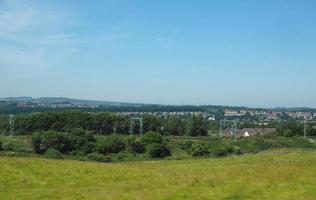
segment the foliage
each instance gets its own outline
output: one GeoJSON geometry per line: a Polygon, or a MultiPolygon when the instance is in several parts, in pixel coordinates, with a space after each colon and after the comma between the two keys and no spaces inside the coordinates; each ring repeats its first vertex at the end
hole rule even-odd
{"type": "Polygon", "coordinates": [[[287,129],[283,131],[283,136],[288,137],[293,137],[294,135],[294,133],[289,129],[287,129]]]}
{"type": "Polygon", "coordinates": [[[24,146],[20,144],[20,143],[13,139],[10,139],[2,142],[2,147],[0,147],[1,148],[5,151],[23,152],[25,148],[24,147],[24,146]]]}
{"type": "Polygon", "coordinates": [[[184,122],[181,118],[174,116],[167,119],[164,125],[164,133],[167,135],[172,135],[177,136],[184,135],[185,131],[184,122]]]}
{"type": "Polygon", "coordinates": [[[150,158],[163,158],[167,156],[171,156],[171,152],[170,151],[167,147],[166,145],[162,144],[153,144],[148,147],[148,154],[150,158]]]}
{"type": "Polygon", "coordinates": [[[241,152],[246,153],[256,153],[260,151],[268,149],[273,147],[269,142],[261,138],[249,138],[241,140],[236,143],[232,143],[233,147],[237,147],[239,148],[241,152]]]}
{"type": "Polygon", "coordinates": [[[187,153],[190,153],[191,148],[194,142],[195,141],[189,140],[185,141],[184,143],[180,143],[180,148],[187,153]]]}
{"type": "Polygon", "coordinates": [[[292,120],[289,120],[285,121],[278,125],[277,130],[278,134],[284,136],[289,137],[294,136],[303,135],[303,124],[291,119],[292,120]]]}
{"type": "Polygon", "coordinates": [[[71,141],[66,133],[53,131],[46,131],[42,132],[38,132],[34,133],[32,138],[32,142],[34,149],[35,152],[39,154],[45,153],[47,149],[52,148],[56,149],[62,153],[66,153],[72,150],[71,141]]]}
{"type": "Polygon", "coordinates": [[[163,138],[159,132],[149,131],[150,132],[146,132],[141,138],[141,142],[145,144],[161,144],[163,142],[163,138]]]}
{"type": "Polygon", "coordinates": [[[113,135],[106,138],[99,139],[97,142],[97,148],[98,152],[103,154],[114,153],[118,153],[123,150],[125,149],[125,145],[124,141],[122,137],[115,135],[113,135]]]}
{"type": "Polygon", "coordinates": [[[136,137],[132,136],[129,136],[127,139],[126,144],[127,142],[127,149],[129,152],[143,154],[141,153],[145,153],[145,148],[144,144],[143,144],[139,141],[136,140],[136,137]]]}
{"type": "Polygon", "coordinates": [[[207,131],[206,122],[204,120],[202,115],[199,115],[195,116],[195,115],[191,117],[187,125],[186,131],[187,135],[194,136],[205,136],[207,135],[207,131]]]}
{"type": "Polygon", "coordinates": [[[73,129],[69,134],[69,138],[71,143],[72,149],[85,151],[83,152],[87,153],[91,153],[94,151],[96,144],[96,140],[93,135],[89,134],[88,134],[81,128],[75,128],[77,129],[73,129]]]}
{"type": "Polygon", "coordinates": [[[154,131],[155,132],[161,132],[162,130],[161,131],[162,126],[162,122],[161,118],[151,115],[144,115],[143,118],[144,125],[143,123],[144,132],[154,131]]]}
{"type": "Polygon", "coordinates": [[[88,159],[93,160],[91,161],[104,162],[109,162],[111,161],[111,157],[103,155],[104,154],[94,153],[90,153],[92,154],[88,154],[88,159]]]}
{"type": "Polygon", "coordinates": [[[209,150],[202,144],[198,142],[194,142],[191,147],[190,150],[190,154],[195,157],[200,156],[204,156],[209,154],[209,150]]]}
{"type": "Polygon", "coordinates": [[[62,159],[63,157],[63,156],[60,151],[57,150],[53,148],[48,148],[50,149],[47,149],[44,155],[45,155],[45,158],[56,159],[62,159]]]}

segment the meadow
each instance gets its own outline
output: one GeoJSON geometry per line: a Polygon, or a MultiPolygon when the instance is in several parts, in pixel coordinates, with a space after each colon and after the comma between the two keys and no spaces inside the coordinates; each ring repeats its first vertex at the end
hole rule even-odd
{"type": "Polygon", "coordinates": [[[180,160],[140,161],[134,161],[118,163],[102,163],[65,160],[50,160],[39,158],[9,157],[0,157],[0,199],[132,199],[227,199],[311,199],[316,199],[316,151],[305,149],[273,149],[254,154],[234,155],[221,158],[204,158],[180,160]]]}

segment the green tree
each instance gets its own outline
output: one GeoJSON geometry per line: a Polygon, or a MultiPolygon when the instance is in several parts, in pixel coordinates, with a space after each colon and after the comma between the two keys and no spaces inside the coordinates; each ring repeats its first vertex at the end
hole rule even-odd
{"type": "Polygon", "coordinates": [[[162,131],[161,127],[162,129],[162,119],[158,117],[151,115],[144,115],[143,118],[144,125],[143,123],[144,132],[153,131],[157,132],[161,132],[162,131]]]}
{"type": "Polygon", "coordinates": [[[159,132],[149,131],[150,132],[146,132],[141,138],[141,142],[145,144],[152,144],[156,143],[157,144],[161,144],[163,142],[163,138],[159,132]]]}
{"type": "Polygon", "coordinates": [[[187,135],[194,136],[206,136],[207,134],[207,127],[202,115],[196,115],[198,116],[193,115],[189,120],[187,124],[187,128],[186,131],[187,135]]]}
{"type": "Polygon", "coordinates": [[[181,118],[177,117],[171,117],[167,119],[164,124],[164,133],[167,135],[173,135],[177,136],[186,134],[185,133],[185,130],[184,123],[181,118]]]}

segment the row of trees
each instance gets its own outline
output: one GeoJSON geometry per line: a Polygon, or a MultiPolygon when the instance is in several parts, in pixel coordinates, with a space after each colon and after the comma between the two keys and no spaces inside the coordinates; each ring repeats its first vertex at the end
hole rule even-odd
{"type": "MultiPolygon", "coordinates": [[[[133,105],[115,106],[101,105],[97,107],[78,107],[76,106],[64,108],[60,107],[48,107],[36,106],[36,104],[30,105],[26,107],[19,107],[17,102],[12,102],[9,104],[0,100],[0,114],[20,114],[24,113],[47,112],[59,112],[72,110],[76,110],[86,112],[209,112],[215,114],[218,112],[222,112],[226,109],[247,109],[244,107],[239,107],[219,106],[203,105],[205,106],[182,105],[145,105],[147,104],[141,105],[133,105]]],[[[69,103],[68,101],[64,103],[69,103]]]]}
{"type": "Polygon", "coordinates": [[[46,131],[36,132],[32,135],[32,145],[35,153],[42,154],[50,158],[60,158],[65,154],[75,156],[87,157],[88,159],[98,161],[109,161],[113,158],[115,158],[114,154],[124,153],[129,154],[134,157],[138,154],[142,154],[147,153],[148,157],[153,158],[161,158],[172,155],[160,133],[151,131],[145,133],[142,137],[138,138],[131,136],[125,137],[117,135],[113,135],[105,137],[99,137],[97,138],[90,134],[88,134],[82,129],[72,129],[70,132],[46,131]]]}
{"type": "MultiPolygon", "coordinates": [[[[124,134],[129,134],[130,128],[130,117],[118,115],[114,113],[93,113],[77,111],[65,111],[63,112],[44,112],[40,113],[19,115],[15,116],[14,130],[16,134],[30,134],[36,131],[42,131],[53,130],[63,132],[68,132],[75,128],[80,128],[93,134],[99,134],[108,135],[113,133],[124,134]]],[[[143,132],[154,131],[158,132],[164,135],[168,135],[179,136],[183,135],[194,136],[207,136],[209,130],[213,133],[217,133],[219,129],[219,121],[210,121],[205,119],[200,115],[182,118],[177,116],[167,118],[154,116],[155,115],[143,115],[143,132]]],[[[304,128],[303,124],[294,120],[288,120],[286,121],[270,123],[268,127],[272,127],[277,128],[277,132],[279,135],[288,136],[303,135],[304,128]]],[[[8,133],[10,129],[9,124],[9,117],[6,115],[0,115],[0,133],[8,133]]],[[[247,122],[242,122],[238,123],[238,128],[254,128],[259,126],[252,121],[247,122]]],[[[316,135],[315,124],[310,124],[307,128],[308,135],[316,135]]],[[[139,123],[133,130],[135,134],[139,133],[139,123]]]]}
{"type": "MultiPolygon", "coordinates": [[[[17,115],[15,118],[15,130],[16,134],[29,134],[36,131],[44,131],[51,130],[67,132],[75,128],[80,128],[93,134],[101,134],[108,135],[113,133],[124,134],[129,134],[130,124],[130,117],[117,115],[114,113],[92,113],[77,111],[66,111],[62,112],[46,112],[33,114],[17,115]]],[[[143,115],[143,126],[144,132],[155,131],[165,135],[173,135],[178,136],[182,135],[199,136],[203,136],[207,135],[209,129],[213,127],[214,130],[218,128],[218,125],[213,123],[211,124],[201,116],[193,116],[184,119],[176,116],[165,118],[152,115],[143,115]]],[[[0,124],[6,124],[6,130],[8,122],[7,118],[0,118],[0,124]]],[[[139,127],[134,128],[135,133],[138,133],[139,127]]]]}
{"type": "MultiPolygon", "coordinates": [[[[277,134],[283,136],[290,137],[304,134],[304,124],[296,121],[292,119],[285,121],[277,125],[277,134]]],[[[316,136],[316,124],[310,123],[312,124],[307,124],[306,129],[307,134],[310,136],[316,136]]]]}

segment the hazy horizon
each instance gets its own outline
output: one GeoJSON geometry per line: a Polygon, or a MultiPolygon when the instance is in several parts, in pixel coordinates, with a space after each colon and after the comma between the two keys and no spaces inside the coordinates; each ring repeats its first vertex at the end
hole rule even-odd
{"type": "Polygon", "coordinates": [[[64,96],[39,96],[35,97],[27,96],[19,96],[1,97],[0,95],[0,100],[2,99],[15,98],[30,98],[34,99],[43,98],[60,98],[71,99],[87,101],[96,101],[124,103],[139,104],[155,105],[170,106],[218,106],[237,107],[244,107],[252,109],[274,109],[281,108],[290,109],[303,108],[312,109],[316,109],[316,107],[312,107],[304,106],[305,107],[299,106],[265,106],[267,107],[261,106],[249,106],[245,105],[227,104],[174,104],[162,103],[142,102],[131,102],[120,100],[115,100],[111,101],[104,99],[97,99],[77,98],[70,97],[64,96]]]}
{"type": "Polygon", "coordinates": [[[97,0],[93,2],[73,0],[65,1],[60,0],[50,1],[28,0],[24,1],[12,0],[0,0],[0,97],[28,96],[33,97],[62,97],[95,100],[176,105],[225,105],[268,108],[279,107],[307,107],[316,108],[316,95],[315,91],[316,79],[316,2],[311,0],[299,0],[235,1],[230,0],[204,1],[154,1],[97,0]]]}

